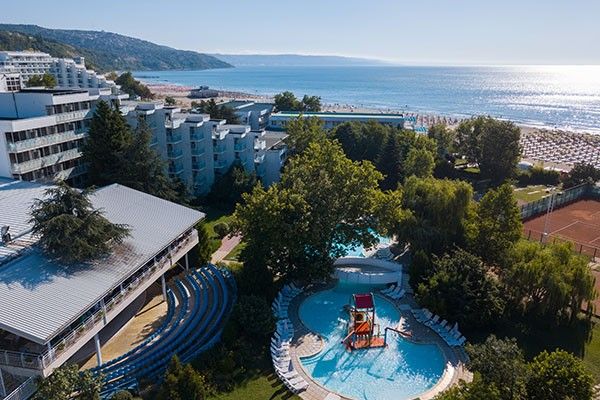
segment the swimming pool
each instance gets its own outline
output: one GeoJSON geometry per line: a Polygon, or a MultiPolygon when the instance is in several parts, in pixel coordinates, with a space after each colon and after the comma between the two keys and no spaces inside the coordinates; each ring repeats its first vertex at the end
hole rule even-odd
{"type": "MultiPolygon", "coordinates": [[[[364,246],[352,247],[349,246],[346,248],[347,252],[344,256],[351,257],[366,257],[367,255],[367,249],[364,248],[364,246]]],[[[377,235],[377,237],[379,241],[379,245],[387,245],[391,244],[391,239],[383,236],[377,235]]]]}
{"type": "MultiPolygon", "coordinates": [[[[358,400],[392,400],[411,399],[433,387],[443,374],[445,366],[445,358],[438,346],[434,344],[417,344],[392,335],[388,335],[388,347],[347,352],[341,341],[346,335],[348,315],[342,306],[349,304],[351,293],[367,293],[373,289],[364,285],[352,285],[339,283],[335,288],[319,292],[305,299],[299,308],[299,315],[305,326],[324,337],[325,345],[322,351],[315,355],[301,360],[304,367],[314,380],[330,390],[358,400]]],[[[394,305],[380,296],[376,296],[376,317],[382,331],[387,326],[397,327],[400,317],[399,311],[394,305]]]]}

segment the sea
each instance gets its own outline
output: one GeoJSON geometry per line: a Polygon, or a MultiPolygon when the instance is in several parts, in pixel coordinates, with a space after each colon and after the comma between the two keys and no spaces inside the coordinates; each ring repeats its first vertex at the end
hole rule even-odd
{"type": "Polygon", "coordinates": [[[196,71],[135,71],[134,76],[146,82],[192,86],[206,85],[216,89],[244,92],[255,95],[273,95],[288,89],[300,97],[305,94],[321,96],[323,103],[355,106],[359,108],[371,108],[383,111],[398,111],[463,118],[479,115],[487,115],[516,122],[525,125],[586,132],[600,134],[600,66],[474,66],[470,67],[406,66],[340,66],[334,67],[250,66],[242,67],[196,71]]]}

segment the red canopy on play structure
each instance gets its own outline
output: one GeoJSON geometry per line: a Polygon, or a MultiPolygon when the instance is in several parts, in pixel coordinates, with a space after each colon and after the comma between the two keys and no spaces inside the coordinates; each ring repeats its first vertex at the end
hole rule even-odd
{"type": "Polygon", "coordinates": [[[374,308],[373,298],[372,294],[368,293],[370,294],[356,294],[354,295],[355,307],[358,309],[374,308]]]}

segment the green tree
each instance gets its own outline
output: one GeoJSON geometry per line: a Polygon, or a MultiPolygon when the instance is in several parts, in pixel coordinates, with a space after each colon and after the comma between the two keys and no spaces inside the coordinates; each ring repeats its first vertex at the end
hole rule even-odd
{"type": "Polygon", "coordinates": [[[226,104],[218,105],[214,99],[210,99],[207,101],[203,100],[199,102],[192,102],[192,107],[203,113],[209,114],[212,119],[225,120],[229,124],[239,124],[240,122],[239,118],[236,114],[234,109],[226,104]]]}
{"type": "Polygon", "coordinates": [[[164,101],[167,106],[173,106],[177,104],[177,102],[175,98],[171,96],[166,96],[164,101]]]}
{"type": "Polygon", "coordinates": [[[234,228],[243,235],[250,254],[265,262],[272,271],[287,277],[307,279],[318,277],[328,277],[331,271],[333,260],[344,254],[347,245],[371,245],[377,240],[370,229],[374,223],[371,218],[378,192],[377,185],[381,176],[370,163],[353,162],[346,157],[338,143],[325,140],[320,143],[314,142],[302,153],[290,160],[283,173],[281,182],[266,190],[257,186],[251,194],[244,195],[245,204],[237,206],[234,216],[234,228]]]}
{"type": "Polygon", "coordinates": [[[244,167],[238,163],[234,163],[226,173],[216,179],[208,196],[209,201],[213,204],[224,204],[232,206],[238,203],[242,200],[242,194],[250,192],[259,182],[255,173],[246,171],[244,167]]]}
{"type": "Polygon", "coordinates": [[[129,126],[118,110],[113,110],[105,101],[99,101],[91,121],[88,136],[83,147],[82,157],[88,168],[88,184],[92,185],[101,186],[117,182],[122,175],[127,169],[125,153],[129,150],[133,138],[129,126]]]}
{"type": "Polygon", "coordinates": [[[305,118],[301,116],[288,122],[286,129],[287,136],[285,141],[293,154],[299,154],[306,150],[311,143],[316,142],[322,142],[326,140],[327,136],[324,130],[321,120],[315,117],[305,118]]]}
{"type": "Polygon", "coordinates": [[[245,334],[247,338],[257,341],[263,341],[271,335],[275,327],[275,322],[270,305],[263,296],[253,295],[242,295],[234,307],[233,316],[238,325],[240,330],[245,334]]]}
{"type": "Polygon", "coordinates": [[[158,400],[202,400],[206,399],[209,393],[209,389],[204,377],[189,364],[182,364],[179,360],[177,356],[173,356],[170,362],[158,394],[158,400]]]}
{"type": "Polygon", "coordinates": [[[320,112],[322,107],[321,102],[321,98],[318,96],[312,96],[304,95],[302,101],[302,111],[309,112],[320,112]]]}
{"type": "Polygon", "coordinates": [[[194,267],[198,268],[205,265],[209,263],[211,259],[212,253],[210,237],[205,222],[201,222],[195,226],[198,233],[198,244],[194,248],[192,252],[196,259],[196,262],[193,262],[194,267]]]}
{"type": "Polygon", "coordinates": [[[48,73],[44,73],[42,76],[36,75],[31,76],[27,82],[25,86],[32,87],[37,87],[42,86],[47,88],[51,88],[55,87],[57,83],[56,78],[52,75],[48,73]]]}
{"type": "Polygon", "coordinates": [[[436,396],[433,400],[502,400],[500,393],[494,385],[488,385],[482,380],[478,374],[475,374],[473,381],[468,383],[464,381],[460,381],[457,385],[454,385],[436,396]]]}
{"type": "Polygon", "coordinates": [[[143,99],[152,99],[154,96],[148,87],[137,80],[133,76],[130,72],[125,72],[118,77],[115,81],[116,85],[120,85],[122,91],[132,96],[139,97],[143,99]]]}
{"type": "Polygon", "coordinates": [[[576,400],[591,400],[593,395],[593,380],[591,375],[586,370],[581,360],[568,352],[561,350],[557,350],[551,353],[545,351],[536,356],[530,364],[529,379],[527,385],[527,398],[530,400],[560,400],[571,399],[576,400]]]}
{"type": "Polygon", "coordinates": [[[114,224],[105,218],[100,210],[93,208],[89,198],[90,191],[86,190],[82,192],[71,188],[64,182],[60,182],[57,186],[46,190],[45,197],[34,201],[31,212],[32,233],[39,236],[39,244],[50,257],[55,258],[67,263],[76,263],[93,259],[110,252],[112,243],[120,244],[129,234],[129,229],[126,225],[114,224]]]}
{"type": "Polygon", "coordinates": [[[63,400],[72,398],[76,395],[76,399],[87,400],[98,400],[102,385],[103,376],[94,376],[91,372],[87,371],[80,374],[77,365],[64,365],[52,371],[54,372],[47,377],[40,380],[38,384],[38,389],[34,397],[35,400],[63,400]]]}
{"type": "Polygon", "coordinates": [[[410,211],[410,215],[399,225],[394,229],[399,241],[409,243],[414,251],[421,249],[428,253],[439,254],[449,250],[455,245],[464,246],[472,228],[473,212],[472,198],[473,194],[472,187],[467,183],[462,181],[440,180],[432,178],[418,178],[414,176],[407,178],[403,186],[403,207],[410,211]]]}
{"type": "Polygon", "coordinates": [[[435,163],[433,154],[429,151],[423,148],[412,148],[408,153],[403,166],[405,176],[416,176],[420,178],[431,177],[432,175],[435,163]]]}
{"type": "Polygon", "coordinates": [[[528,374],[528,369],[522,352],[515,339],[499,339],[492,335],[486,339],[484,343],[475,345],[467,344],[466,351],[469,356],[468,369],[479,373],[484,383],[495,386],[498,390],[502,400],[526,400],[526,386],[528,374]]]}
{"type": "Polygon", "coordinates": [[[512,122],[496,120],[490,117],[478,117],[478,118],[462,122],[457,129],[457,136],[461,152],[472,162],[477,162],[483,176],[497,182],[501,182],[511,177],[515,172],[516,166],[521,156],[520,137],[520,129],[512,122]]]}
{"type": "Polygon", "coordinates": [[[477,233],[471,247],[474,253],[478,254],[488,263],[506,268],[511,263],[511,256],[515,245],[522,236],[522,224],[519,209],[510,184],[506,183],[495,189],[488,191],[483,197],[477,206],[476,219],[477,233]]]}
{"type": "Polygon", "coordinates": [[[591,302],[595,299],[594,279],[587,264],[587,260],[584,256],[574,254],[570,243],[542,245],[538,243],[521,240],[515,247],[514,259],[510,269],[505,273],[504,280],[507,291],[512,301],[513,307],[526,313],[535,313],[558,320],[567,317],[574,321],[583,304],[591,302]]]}
{"type": "Polygon", "coordinates": [[[382,153],[382,149],[387,140],[393,128],[371,121],[367,123],[351,122],[340,124],[331,131],[331,138],[339,141],[347,157],[354,161],[368,160],[375,163],[378,157],[382,153]]]}
{"type": "Polygon", "coordinates": [[[109,399],[111,400],[134,400],[134,396],[128,391],[124,390],[116,393],[109,399]]]}
{"type": "Polygon", "coordinates": [[[301,109],[301,105],[295,95],[290,91],[285,91],[281,93],[274,96],[274,101],[276,109],[280,111],[298,111],[301,109]]]}
{"type": "Polygon", "coordinates": [[[444,159],[448,155],[452,153],[454,149],[456,134],[453,130],[449,129],[445,124],[435,124],[428,128],[428,137],[434,140],[436,144],[436,153],[438,159],[444,159]]]}
{"type": "Polygon", "coordinates": [[[152,133],[144,118],[140,117],[137,123],[130,146],[125,150],[123,158],[126,168],[118,175],[114,177],[114,181],[134,189],[142,191],[146,193],[172,201],[180,200],[181,196],[175,188],[175,184],[170,180],[165,171],[165,165],[160,156],[150,145],[152,137],[152,133]]]}
{"type": "Polygon", "coordinates": [[[379,156],[376,162],[377,168],[384,176],[381,186],[382,190],[396,190],[403,174],[403,168],[402,149],[400,143],[399,136],[394,133],[389,135],[385,144],[382,148],[379,156]]]}
{"type": "Polygon", "coordinates": [[[600,169],[595,168],[593,165],[584,163],[576,163],[567,176],[563,181],[563,186],[565,189],[573,187],[585,183],[592,183],[596,182],[600,180],[600,169]]]}
{"type": "Polygon", "coordinates": [[[449,321],[457,321],[462,327],[473,328],[487,326],[494,322],[503,312],[505,302],[501,294],[500,284],[496,278],[490,274],[480,258],[461,249],[457,249],[451,253],[433,259],[433,274],[418,286],[417,295],[420,304],[428,308],[433,312],[442,316],[449,321]]]}

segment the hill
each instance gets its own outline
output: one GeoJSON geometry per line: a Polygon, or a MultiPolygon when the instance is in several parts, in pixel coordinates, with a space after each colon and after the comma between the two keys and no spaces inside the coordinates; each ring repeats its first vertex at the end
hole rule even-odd
{"type": "Polygon", "coordinates": [[[351,57],[335,56],[313,55],[285,54],[269,54],[265,55],[259,54],[251,54],[247,55],[235,54],[214,54],[212,55],[235,66],[373,66],[390,65],[382,60],[351,57]]]}
{"type": "Polygon", "coordinates": [[[101,31],[50,29],[34,25],[0,24],[0,30],[3,34],[4,41],[0,40],[0,49],[11,50],[33,49],[49,52],[52,56],[63,57],[71,57],[75,55],[85,56],[91,66],[103,72],[114,70],[194,70],[232,67],[227,63],[210,55],[184,50],[180,50],[143,40],[109,32],[101,31]]]}

